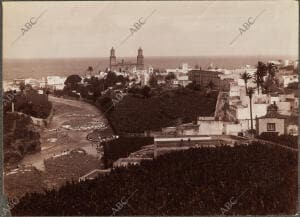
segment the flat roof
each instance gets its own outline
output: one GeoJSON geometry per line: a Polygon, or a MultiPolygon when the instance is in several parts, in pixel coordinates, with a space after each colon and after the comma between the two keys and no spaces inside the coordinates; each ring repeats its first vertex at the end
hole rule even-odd
{"type": "Polygon", "coordinates": [[[181,141],[181,140],[186,141],[190,140],[191,141],[208,140],[211,140],[211,137],[209,136],[201,136],[203,137],[198,136],[194,137],[196,136],[192,136],[188,137],[158,137],[154,138],[154,141],[157,142],[168,142],[166,141],[170,142],[181,141]]]}

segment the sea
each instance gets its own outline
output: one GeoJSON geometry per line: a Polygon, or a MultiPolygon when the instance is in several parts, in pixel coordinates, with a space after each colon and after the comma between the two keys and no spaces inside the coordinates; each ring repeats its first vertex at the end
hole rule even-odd
{"type": "MultiPolygon", "coordinates": [[[[3,59],[3,80],[9,81],[18,78],[35,78],[39,79],[43,77],[56,75],[57,76],[67,76],[73,74],[84,75],[86,72],[88,67],[92,66],[95,74],[99,71],[104,71],[109,65],[109,58],[71,58],[49,59],[3,59]]],[[[179,67],[183,63],[188,63],[189,66],[193,67],[197,65],[203,69],[205,69],[212,64],[215,67],[230,69],[235,69],[240,68],[246,65],[255,66],[259,60],[265,62],[269,60],[283,60],[287,59],[292,60],[296,60],[296,57],[282,56],[204,56],[182,57],[149,57],[145,56],[144,59],[145,66],[151,66],[156,69],[171,69],[179,67]]],[[[116,59],[120,62],[123,58],[127,62],[136,62],[136,57],[121,57],[116,59]]]]}

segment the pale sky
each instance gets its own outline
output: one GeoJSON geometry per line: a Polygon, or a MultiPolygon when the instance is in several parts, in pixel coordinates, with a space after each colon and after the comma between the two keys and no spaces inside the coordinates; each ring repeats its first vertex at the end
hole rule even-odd
{"type": "Polygon", "coordinates": [[[33,58],[108,57],[110,48],[119,45],[130,33],[130,29],[141,17],[145,18],[154,11],[143,26],[136,32],[123,44],[116,49],[117,56],[136,56],[137,48],[142,46],[145,56],[187,56],[232,55],[289,55],[298,56],[298,2],[290,0],[278,1],[198,1],[164,2],[160,1],[154,2],[121,1],[109,2],[3,2],[3,58],[33,58]],[[239,36],[239,30],[250,17],[255,18],[261,11],[262,13],[255,21],[246,32],[239,36]],[[19,38],[26,23],[35,20],[41,13],[42,15],[32,27],[19,38]],[[238,36],[237,40],[230,45],[231,41],[238,36]]]}

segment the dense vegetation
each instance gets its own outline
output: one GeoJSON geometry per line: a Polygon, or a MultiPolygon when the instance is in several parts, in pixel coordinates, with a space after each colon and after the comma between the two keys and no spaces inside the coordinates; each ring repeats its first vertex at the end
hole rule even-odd
{"type": "MultiPolygon", "coordinates": [[[[129,133],[141,133],[148,130],[159,130],[163,127],[169,126],[175,123],[179,118],[184,122],[190,122],[195,121],[197,116],[213,116],[217,98],[217,92],[213,92],[210,96],[206,96],[204,93],[196,91],[186,91],[182,92],[172,91],[167,92],[167,93],[147,98],[141,98],[128,95],[123,98],[114,108],[107,112],[107,116],[113,129],[118,133],[124,132],[129,133]]],[[[104,111],[107,111],[107,106],[104,105],[105,107],[104,111]]]]}
{"type": "Polygon", "coordinates": [[[4,110],[5,112],[10,111],[11,111],[12,107],[11,101],[12,102],[14,102],[14,107],[15,111],[21,112],[28,115],[38,118],[46,118],[48,117],[50,113],[52,108],[52,104],[48,99],[47,95],[45,94],[40,94],[35,90],[31,90],[15,93],[11,91],[5,93],[4,96],[4,110]]]}
{"type": "Polygon", "coordinates": [[[113,72],[108,72],[105,78],[99,79],[98,78],[93,76],[90,78],[85,78],[82,83],[81,81],[81,77],[78,75],[70,75],[66,80],[64,89],[61,91],[54,91],[54,95],[59,96],[67,96],[72,97],[77,99],[81,96],[83,99],[90,100],[91,102],[95,102],[101,95],[101,92],[106,90],[110,87],[115,86],[123,87],[123,86],[127,81],[128,83],[128,79],[123,77],[122,75],[118,75],[118,76],[113,72]]]}
{"type": "Polygon", "coordinates": [[[3,98],[3,106],[4,114],[3,112],[4,124],[4,163],[10,163],[17,162],[21,160],[25,154],[40,151],[40,142],[39,140],[40,136],[35,128],[30,116],[38,118],[47,118],[51,111],[52,107],[52,103],[48,100],[48,96],[45,94],[40,94],[35,90],[32,89],[30,85],[24,86],[24,84],[20,84],[20,92],[12,91],[5,92],[3,98]],[[14,105],[14,111],[12,114],[12,105],[14,105]],[[18,112],[24,113],[22,114],[16,112],[18,112]]]}
{"type": "Polygon", "coordinates": [[[16,162],[22,159],[25,154],[35,152],[40,150],[40,142],[39,140],[40,136],[34,127],[30,116],[23,114],[13,113],[9,112],[4,114],[4,145],[4,163],[11,162],[16,162]]]}
{"type": "Polygon", "coordinates": [[[125,157],[127,157],[129,154],[138,150],[143,146],[151,144],[153,144],[153,137],[120,137],[120,138],[107,142],[104,146],[104,154],[106,162],[106,166],[111,167],[113,162],[120,158],[125,157]]]}
{"type": "Polygon", "coordinates": [[[120,75],[117,76],[114,72],[108,72],[106,77],[101,79],[94,77],[84,79],[83,83],[78,83],[80,80],[78,76],[72,75],[67,78],[66,85],[63,91],[55,91],[56,96],[67,96],[77,98],[81,96],[84,100],[97,106],[107,117],[113,130],[118,134],[127,133],[143,133],[148,130],[159,130],[163,127],[169,126],[175,123],[180,119],[183,122],[190,122],[195,121],[197,116],[213,116],[217,99],[218,92],[204,91],[200,91],[200,87],[192,85],[185,88],[181,87],[174,89],[170,89],[162,87],[153,82],[152,87],[145,86],[141,87],[138,83],[128,88],[129,79],[120,75]]]}
{"type": "Polygon", "coordinates": [[[297,153],[275,146],[271,147],[256,143],[248,146],[237,146],[233,148],[228,147],[191,149],[183,152],[177,152],[164,155],[153,161],[143,163],[139,166],[115,169],[109,175],[81,183],[68,183],[58,191],[49,190],[43,194],[36,194],[26,195],[12,211],[13,215],[129,215],[202,215],[221,214],[223,205],[233,199],[237,202],[225,213],[235,215],[295,214],[297,202],[297,153]],[[124,202],[120,209],[120,202],[124,202]]]}
{"type": "Polygon", "coordinates": [[[298,136],[286,135],[278,135],[278,133],[274,133],[268,132],[270,133],[264,132],[266,133],[263,133],[257,138],[273,142],[286,146],[298,149],[298,136]]]}

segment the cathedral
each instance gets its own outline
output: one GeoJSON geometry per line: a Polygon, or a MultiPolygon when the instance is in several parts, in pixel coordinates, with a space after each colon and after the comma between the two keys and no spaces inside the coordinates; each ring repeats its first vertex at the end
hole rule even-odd
{"type": "Polygon", "coordinates": [[[137,61],[136,63],[126,62],[125,63],[123,58],[122,61],[117,63],[114,47],[110,51],[110,65],[109,67],[111,71],[124,72],[132,71],[134,67],[137,70],[143,70],[144,68],[144,60],[143,51],[140,47],[138,50],[137,61]]]}

